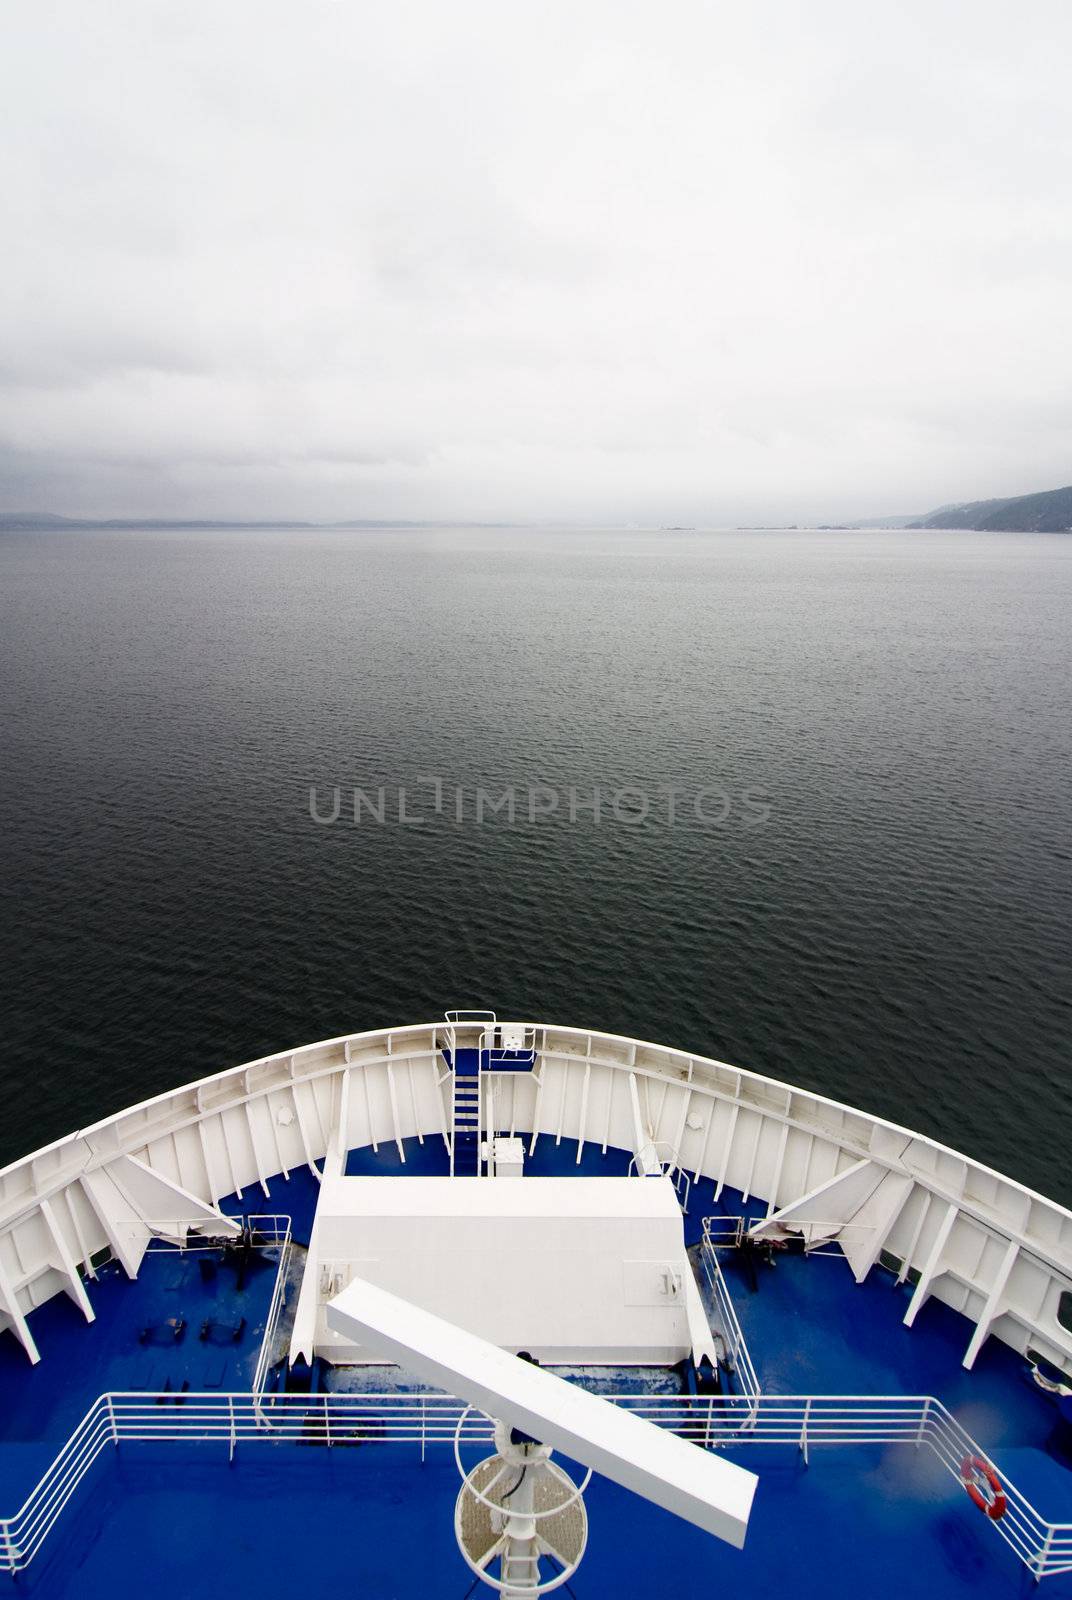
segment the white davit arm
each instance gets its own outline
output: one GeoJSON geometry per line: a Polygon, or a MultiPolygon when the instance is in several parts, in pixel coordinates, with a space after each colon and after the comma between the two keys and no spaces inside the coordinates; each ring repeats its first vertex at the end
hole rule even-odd
{"type": "Polygon", "coordinates": [[[743,1547],[757,1476],[617,1406],[507,1352],[456,1325],[362,1279],[356,1277],[327,1307],[327,1326],[360,1344],[372,1347],[427,1382],[474,1405],[738,1548],[743,1547]]]}

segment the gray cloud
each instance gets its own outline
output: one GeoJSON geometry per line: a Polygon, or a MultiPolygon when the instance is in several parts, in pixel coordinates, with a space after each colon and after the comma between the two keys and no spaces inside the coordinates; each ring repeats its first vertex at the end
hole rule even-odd
{"type": "Polygon", "coordinates": [[[120,0],[96,9],[68,0],[12,0],[5,12],[1,165],[8,245],[0,256],[0,502],[103,515],[562,517],[712,522],[921,509],[951,498],[1022,491],[1069,480],[1072,233],[1072,139],[1065,80],[1072,21],[1067,5],[915,0],[882,9],[847,0],[730,5],[412,3],[120,0]]]}

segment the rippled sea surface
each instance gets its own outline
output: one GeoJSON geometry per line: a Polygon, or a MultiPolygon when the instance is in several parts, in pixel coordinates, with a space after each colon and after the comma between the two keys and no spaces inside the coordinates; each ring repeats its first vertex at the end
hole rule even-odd
{"type": "Polygon", "coordinates": [[[453,1005],[637,1034],[780,1076],[928,1132],[1065,1201],[1070,1201],[1070,660],[1072,537],[974,534],[461,531],[56,533],[0,536],[0,663],[4,692],[0,844],[3,878],[0,1160],[8,1160],[133,1101],[247,1058],[353,1029],[434,1018],[453,1005]],[[353,822],[352,789],[384,786],[385,821],[353,822]],[[496,799],[513,785],[517,810],[475,817],[477,788],[496,799]],[[324,815],[342,789],[338,822],[311,820],[310,786],[324,815]],[[422,823],[398,823],[398,786],[422,823]],[[679,789],[670,827],[666,785],[679,789]]]}

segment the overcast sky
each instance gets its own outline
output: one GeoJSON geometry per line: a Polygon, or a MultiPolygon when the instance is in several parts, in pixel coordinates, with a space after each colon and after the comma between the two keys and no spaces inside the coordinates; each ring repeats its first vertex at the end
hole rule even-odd
{"type": "Polygon", "coordinates": [[[0,253],[0,507],[88,514],[542,519],[709,523],[879,514],[1072,482],[1072,5],[1049,0],[734,0],[540,4],[329,0],[5,0],[0,72],[4,245],[0,253]]]}

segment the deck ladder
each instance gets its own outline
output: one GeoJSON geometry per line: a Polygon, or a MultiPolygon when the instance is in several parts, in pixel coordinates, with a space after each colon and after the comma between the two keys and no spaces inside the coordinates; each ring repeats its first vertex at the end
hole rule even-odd
{"type": "Polygon", "coordinates": [[[445,1015],[443,1052],[452,1076],[450,1175],[484,1175],[485,1164],[489,1175],[494,1169],[491,1159],[483,1160],[481,1150],[484,1133],[490,1146],[495,1134],[490,1086],[486,1100],[482,1093],[483,1073],[532,1071],[536,1058],[536,1027],[532,1024],[511,1022],[499,1024],[494,1011],[448,1011],[445,1015]],[[458,1035],[461,1026],[470,1042],[460,1046],[458,1035]],[[482,1128],[483,1119],[488,1118],[488,1127],[482,1128]]]}
{"type": "MultiPolygon", "coordinates": [[[[452,1109],[451,1174],[480,1175],[481,1103],[479,1056],[475,1070],[467,1071],[456,1054],[453,1081],[452,1109]],[[470,1174],[468,1156],[472,1147],[472,1174],[470,1174]]],[[[465,1055],[476,1055],[476,1052],[466,1052],[465,1055]]]]}

